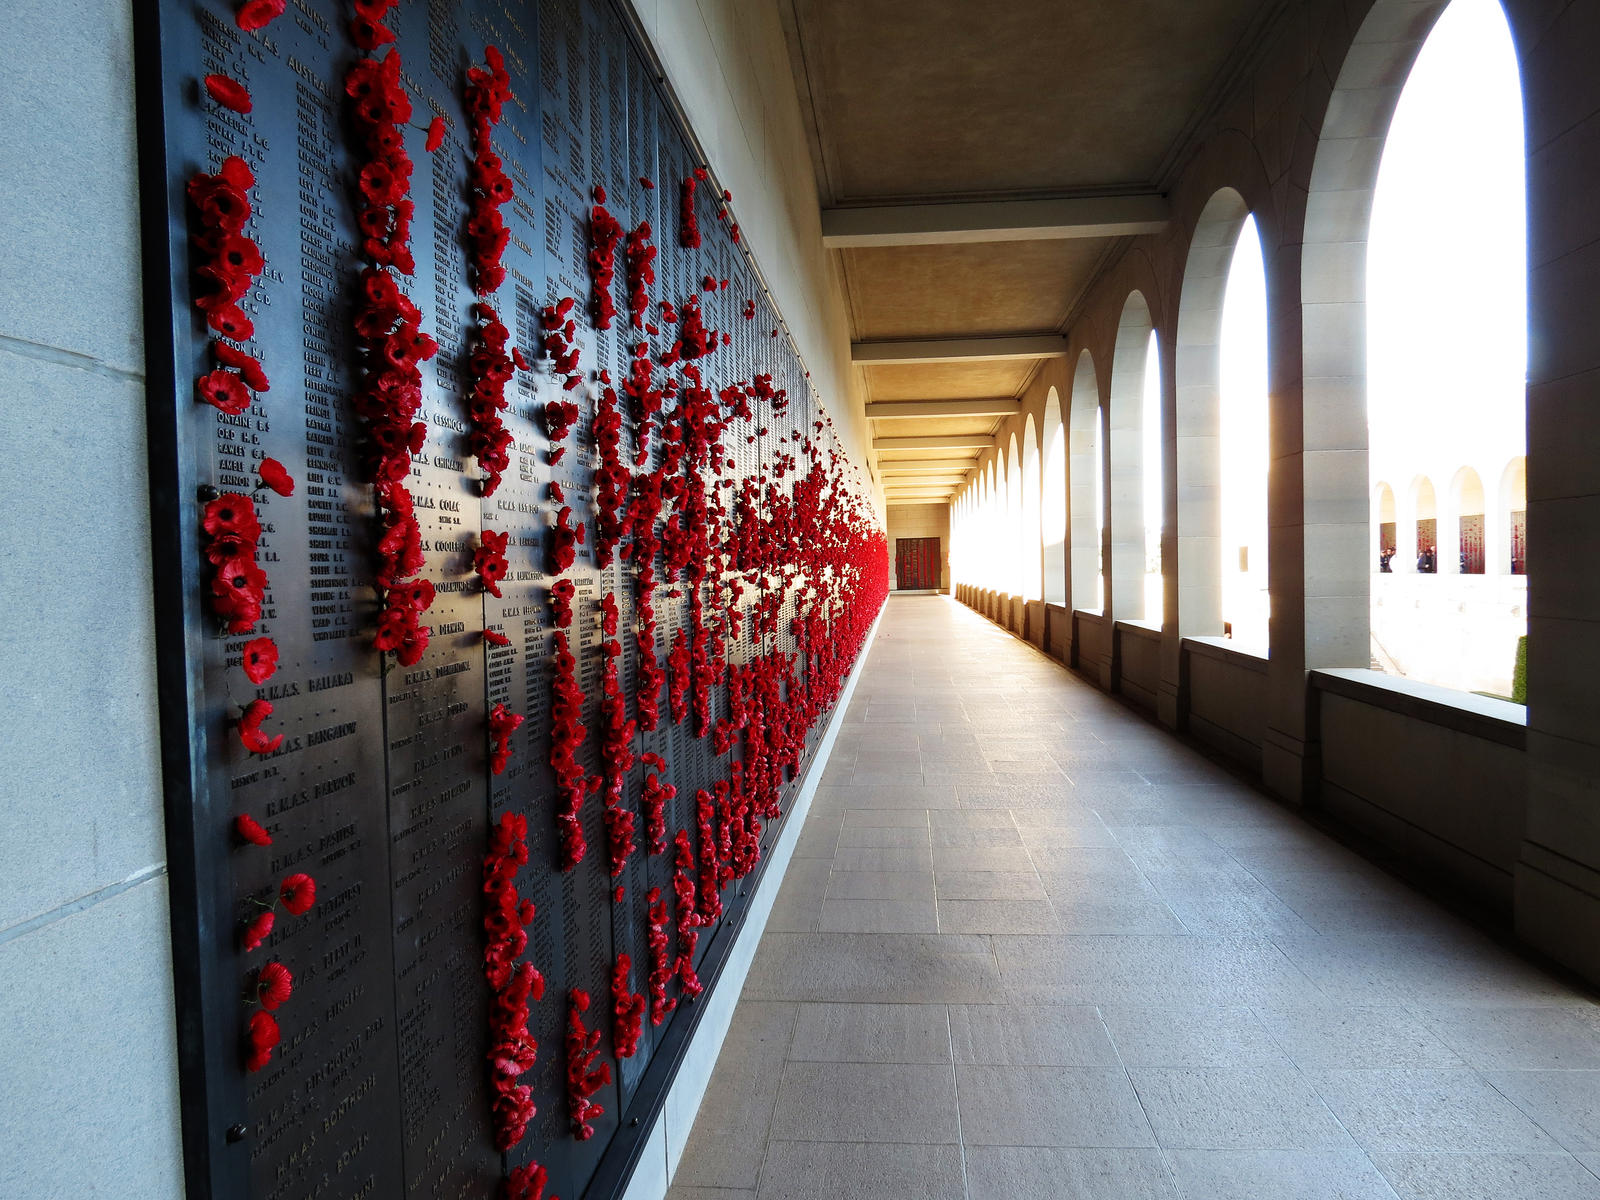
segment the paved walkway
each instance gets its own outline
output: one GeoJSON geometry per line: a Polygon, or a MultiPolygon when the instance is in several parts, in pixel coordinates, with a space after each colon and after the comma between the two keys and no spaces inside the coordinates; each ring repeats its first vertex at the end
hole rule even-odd
{"type": "Polygon", "coordinates": [[[1507,951],[951,599],[900,596],[891,598],[685,1153],[670,1200],[1414,1200],[1600,1200],[1600,1006],[1507,951]]]}

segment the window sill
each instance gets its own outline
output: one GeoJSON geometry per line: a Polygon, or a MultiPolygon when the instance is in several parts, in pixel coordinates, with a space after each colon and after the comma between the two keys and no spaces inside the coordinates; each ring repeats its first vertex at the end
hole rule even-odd
{"type": "Polygon", "coordinates": [[[1119,620],[1115,623],[1118,630],[1126,634],[1150,640],[1158,641],[1162,638],[1163,631],[1161,625],[1135,620],[1119,620]]]}
{"type": "Polygon", "coordinates": [[[1201,656],[1239,666],[1256,673],[1266,674],[1268,669],[1267,654],[1242,648],[1230,639],[1218,636],[1195,636],[1183,638],[1181,642],[1183,649],[1201,656]]]}
{"type": "Polygon", "coordinates": [[[1527,712],[1525,706],[1362,668],[1318,669],[1310,673],[1313,688],[1520,750],[1527,749],[1527,712]]]}

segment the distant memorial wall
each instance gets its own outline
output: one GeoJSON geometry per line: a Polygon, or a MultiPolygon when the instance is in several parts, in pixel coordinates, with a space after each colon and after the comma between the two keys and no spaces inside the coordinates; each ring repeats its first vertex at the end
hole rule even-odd
{"type": "Polygon", "coordinates": [[[866,497],[738,234],[736,205],[706,168],[625,9],[604,1],[160,2],[139,13],[140,103],[161,686],[189,1196],[262,1199],[458,1197],[613,1195],[623,1186],[746,901],[888,584],[884,541],[866,497]]]}

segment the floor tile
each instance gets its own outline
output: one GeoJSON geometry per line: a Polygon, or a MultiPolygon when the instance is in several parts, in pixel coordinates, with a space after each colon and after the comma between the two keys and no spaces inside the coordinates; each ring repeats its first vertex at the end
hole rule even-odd
{"type": "Polygon", "coordinates": [[[1485,1076],[1491,1084],[1570,1152],[1600,1152],[1600,1071],[1560,1071],[1531,1070],[1486,1072],[1485,1076]]]}
{"type": "Polygon", "coordinates": [[[1128,1072],[1161,1146],[1172,1148],[1256,1150],[1329,1150],[1354,1149],[1349,1136],[1299,1071],[1289,1068],[1177,1070],[1131,1067],[1128,1072]]]}
{"type": "Polygon", "coordinates": [[[1159,1008],[1108,1006],[1099,1010],[1122,1061],[1129,1067],[1201,1068],[1289,1068],[1294,1066],[1255,1014],[1249,1008],[1233,1007],[1205,1008],[1159,1008]]]}
{"type": "Polygon", "coordinates": [[[1124,1071],[1118,1068],[1094,1068],[964,1065],[956,1067],[963,1140],[967,1145],[1102,1147],[1147,1147],[1156,1145],[1148,1123],[1124,1071]]]}
{"type": "Polygon", "coordinates": [[[825,933],[936,933],[940,930],[935,902],[930,900],[859,900],[828,898],[823,901],[817,920],[817,931],[825,933]]]}
{"type": "Polygon", "coordinates": [[[1176,1200],[1180,1200],[1159,1150],[1075,1149],[1044,1147],[972,1146],[966,1152],[969,1200],[1176,1200]]]}
{"type": "Polygon", "coordinates": [[[757,1200],[888,1200],[893,1197],[922,1200],[963,1200],[961,1151],[956,1145],[921,1145],[810,1142],[774,1140],[770,1145],[757,1200]]]}
{"type": "Polygon", "coordinates": [[[1576,1159],[1566,1154],[1413,1153],[1380,1155],[1374,1160],[1401,1200],[1600,1200],[1600,1181],[1576,1159]]]}
{"type": "Polygon", "coordinates": [[[949,1038],[956,1063],[979,1065],[1066,1066],[1114,1067],[1120,1061],[1096,1009],[1088,1006],[1062,1006],[990,1004],[949,1006],[949,1038]]]}
{"type": "Polygon", "coordinates": [[[788,1055],[791,1061],[931,1064],[951,1061],[951,1040],[945,1006],[892,1004],[807,1004],[800,1004],[788,1055]]]}
{"type": "Polygon", "coordinates": [[[1320,1004],[1313,1006],[1257,1009],[1257,1015],[1282,1049],[1300,1069],[1458,1067],[1466,1064],[1413,1014],[1405,1008],[1320,1004]]]}
{"type": "Polygon", "coordinates": [[[789,1062],[784,1070],[771,1123],[771,1137],[786,1140],[924,1143],[958,1143],[956,1093],[952,1070],[949,1066],[870,1063],[827,1063],[789,1062]]]}
{"type": "Polygon", "coordinates": [[[1415,1151],[1491,1152],[1555,1151],[1561,1148],[1552,1137],[1532,1121],[1486,1079],[1468,1068],[1450,1069],[1340,1070],[1307,1072],[1319,1094],[1366,1152],[1373,1155],[1415,1151]]]}
{"type": "Polygon", "coordinates": [[[1169,1150],[1166,1155],[1185,1200],[1396,1200],[1395,1193],[1372,1162],[1359,1150],[1310,1151],[1273,1149],[1267,1150],[1169,1150]]]}

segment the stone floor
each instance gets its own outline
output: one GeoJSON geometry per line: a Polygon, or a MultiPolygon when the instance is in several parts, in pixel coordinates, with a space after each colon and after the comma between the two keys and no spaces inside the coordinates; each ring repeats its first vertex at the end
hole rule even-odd
{"type": "Polygon", "coordinates": [[[1600,1006],[1455,918],[1012,637],[945,597],[891,598],[681,1163],[669,1200],[1024,1200],[1061,1197],[1090,1200],[1600,1200],[1600,1006]]]}

